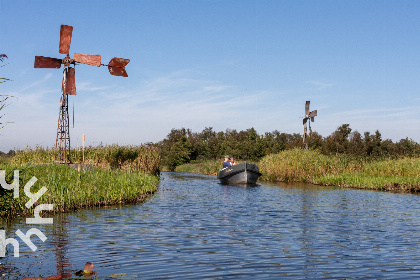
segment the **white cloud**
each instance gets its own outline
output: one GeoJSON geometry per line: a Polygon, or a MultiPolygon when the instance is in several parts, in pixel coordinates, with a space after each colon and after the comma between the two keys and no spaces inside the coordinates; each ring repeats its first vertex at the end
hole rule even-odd
{"type": "Polygon", "coordinates": [[[336,85],[335,83],[331,83],[320,81],[314,80],[310,80],[312,81],[307,81],[304,83],[311,85],[314,89],[319,90],[323,90],[332,87],[336,85]]]}

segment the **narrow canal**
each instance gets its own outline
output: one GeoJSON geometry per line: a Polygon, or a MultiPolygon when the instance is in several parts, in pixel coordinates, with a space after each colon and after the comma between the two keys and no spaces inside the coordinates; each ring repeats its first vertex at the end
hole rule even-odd
{"type": "MultiPolygon", "coordinates": [[[[52,225],[37,226],[48,238],[44,243],[34,235],[31,239],[38,248],[34,253],[24,244],[20,244],[20,258],[14,258],[10,248],[6,257],[1,259],[4,279],[20,279],[25,276],[50,276],[61,272],[79,270],[88,261],[93,263],[99,279],[111,279],[108,275],[116,274],[123,279],[344,279],[409,279],[420,278],[420,197],[416,195],[389,193],[298,184],[275,184],[261,183],[257,187],[221,186],[214,176],[185,173],[173,173],[163,172],[158,192],[142,204],[82,211],[56,216],[52,225]]],[[[32,227],[21,221],[6,226],[8,237],[12,237],[18,228],[25,232],[32,227]]]]}

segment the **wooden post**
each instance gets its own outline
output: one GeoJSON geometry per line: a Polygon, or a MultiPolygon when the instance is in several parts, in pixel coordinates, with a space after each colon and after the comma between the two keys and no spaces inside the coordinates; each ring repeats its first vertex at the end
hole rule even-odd
{"type": "Polygon", "coordinates": [[[77,139],[77,143],[75,151],[76,156],[74,157],[76,157],[76,161],[78,161],[79,150],[78,145],[78,136],[77,139]]]}
{"type": "Polygon", "coordinates": [[[83,153],[83,160],[82,161],[84,165],[84,151],[85,139],[85,135],[84,133],[82,137],[83,149],[82,147],[83,153]]]}

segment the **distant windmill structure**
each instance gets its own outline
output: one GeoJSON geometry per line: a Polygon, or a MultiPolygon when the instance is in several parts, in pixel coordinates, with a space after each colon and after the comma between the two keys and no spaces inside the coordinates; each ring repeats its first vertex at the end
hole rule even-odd
{"type": "Polygon", "coordinates": [[[73,26],[61,25],[60,34],[59,53],[67,56],[61,59],[39,56],[35,56],[34,68],[61,68],[62,63],[64,66],[62,84],[59,115],[55,151],[55,161],[61,163],[70,163],[70,142],[69,125],[68,102],[68,95],[76,95],[75,74],[75,70],[74,66],[78,63],[86,64],[94,66],[107,66],[111,75],[129,77],[124,67],[129,63],[130,59],[116,58],[117,57],[112,58],[108,65],[101,64],[101,56],[99,55],[82,54],[74,53],[74,59],[70,58],[69,53],[72,35],[73,26]]]}
{"type": "Polygon", "coordinates": [[[308,143],[306,142],[307,132],[307,121],[309,125],[309,137],[312,133],[310,122],[314,122],[314,117],[317,116],[317,110],[311,111],[310,113],[310,101],[306,101],[305,108],[305,117],[303,117],[304,132],[303,137],[303,141],[306,146],[307,149],[308,147],[308,143]]]}

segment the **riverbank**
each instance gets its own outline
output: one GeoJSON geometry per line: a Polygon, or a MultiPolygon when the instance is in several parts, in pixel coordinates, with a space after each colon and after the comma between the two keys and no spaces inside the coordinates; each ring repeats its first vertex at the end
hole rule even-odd
{"type": "Polygon", "coordinates": [[[318,151],[310,150],[294,149],[274,155],[267,156],[262,159],[259,164],[260,171],[263,175],[261,179],[271,181],[296,182],[306,182],[319,185],[326,185],[364,189],[370,189],[387,191],[420,192],[420,158],[377,159],[362,157],[352,157],[344,155],[330,156],[321,155],[318,151]]]}
{"type": "MultiPolygon", "coordinates": [[[[415,192],[420,192],[420,158],[377,159],[364,157],[358,157],[342,155],[332,156],[326,156],[315,150],[292,149],[276,154],[266,156],[260,160],[257,164],[263,176],[259,179],[263,181],[282,182],[305,182],[319,185],[390,191],[415,192]]],[[[221,166],[221,160],[215,160],[211,161],[198,162],[177,166],[176,172],[192,172],[208,174],[216,174],[221,166]]]]}
{"type": "MultiPolygon", "coordinates": [[[[33,213],[33,207],[26,208],[25,203],[30,199],[25,195],[24,188],[25,184],[33,177],[37,178],[36,183],[30,188],[31,192],[35,193],[44,186],[48,189],[33,206],[35,207],[39,204],[54,204],[54,209],[48,213],[57,213],[98,206],[105,206],[118,204],[135,203],[144,201],[146,197],[156,191],[159,181],[159,170],[160,156],[156,148],[152,146],[123,147],[118,146],[109,146],[105,147],[89,147],[85,149],[84,158],[84,163],[96,167],[87,169],[76,170],[66,165],[53,164],[54,156],[54,150],[40,148],[17,151],[15,156],[10,159],[0,162],[0,169],[5,171],[7,183],[12,183],[14,179],[14,171],[19,169],[19,198],[13,198],[13,191],[7,191],[0,187],[0,218],[6,218],[33,213]]],[[[77,163],[83,163],[83,150],[72,150],[72,162],[77,163]]]]}
{"type": "Polygon", "coordinates": [[[33,213],[32,207],[26,209],[25,204],[30,199],[25,195],[24,188],[25,184],[32,178],[36,176],[37,180],[30,189],[31,193],[35,193],[44,186],[48,189],[33,206],[40,204],[53,204],[53,211],[44,211],[46,216],[52,213],[66,212],[96,206],[104,206],[129,203],[137,203],[143,201],[149,195],[155,192],[157,188],[159,180],[158,176],[146,174],[139,172],[134,172],[115,170],[104,170],[97,168],[87,171],[78,171],[65,165],[40,165],[23,167],[10,164],[2,167],[6,175],[6,180],[9,184],[13,182],[14,174],[14,170],[19,170],[19,198],[13,198],[13,191],[5,191],[2,187],[0,199],[1,200],[0,217],[4,218],[15,217],[19,215],[27,215],[33,213]]]}

